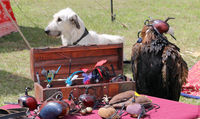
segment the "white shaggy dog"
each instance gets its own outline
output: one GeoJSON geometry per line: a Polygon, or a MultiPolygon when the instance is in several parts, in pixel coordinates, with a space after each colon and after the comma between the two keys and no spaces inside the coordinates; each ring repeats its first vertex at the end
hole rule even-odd
{"type": "Polygon", "coordinates": [[[90,31],[88,32],[85,26],[83,21],[81,19],[72,9],[68,8],[67,8],[60,11],[53,16],[54,17],[53,19],[45,29],[45,31],[48,35],[57,37],[61,36],[62,44],[64,46],[77,45],[75,44],[82,45],[94,45],[94,44],[98,45],[107,44],[111,44],[122,43],[123,41],[123,37],[115,35],[101,34],[97,34],[96,32],[92,31],[90,31]]]}

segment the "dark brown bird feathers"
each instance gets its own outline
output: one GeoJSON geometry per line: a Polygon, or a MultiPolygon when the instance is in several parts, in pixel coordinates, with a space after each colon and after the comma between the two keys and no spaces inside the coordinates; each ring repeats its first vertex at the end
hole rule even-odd
{"type": "Polygon", "coordinates": [[[134,44],[132,50],[132,54],[131,58],[132,64],[132,69],[133,77],[136,82],[136,90],[138,93],[145,94],[157,97],[169,99],[178,101],[179,100],[182,84],[187,81],[186,80],[188,72],[188,68],[186,63],[181,56],[179,52],[181,50],[174,44],[173,44],[167,40],[167,37],[162,34],[162,37],[156,32],[152,26],[145,25],[142,30],[141,33],[142,42],[134,44]]]}

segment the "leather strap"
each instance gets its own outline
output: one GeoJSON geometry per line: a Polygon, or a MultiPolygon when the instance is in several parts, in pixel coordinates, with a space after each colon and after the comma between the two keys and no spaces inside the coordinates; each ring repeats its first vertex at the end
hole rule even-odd
{"type": "Polygon", "coordinates": [[[85,30],[83,34],[77,41],[73,43],[73,45],[77,45],[79,41],[80,42],[86,35],[88,35],[89,32],[88,31],[86,27],[85,30]]]}

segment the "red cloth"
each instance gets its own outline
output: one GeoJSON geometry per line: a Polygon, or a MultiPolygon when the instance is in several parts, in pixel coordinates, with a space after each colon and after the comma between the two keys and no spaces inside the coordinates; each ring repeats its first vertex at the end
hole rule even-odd
{"type": "MultiPolygon", "coordinates": [[[[200,117],[200,106],[196,105],[186,104],[174,101],[172,101],[164,99],[153,97],[148,96],[152,101],[152,102],[157,104],[161,107],[160,108],[156,110],[154,109],[148,112],[146,117],[143,119],[195,119],[198,117],[200,117]]],[[[85,116],[79,116],[81,115],[75,116],[67,116],[63,119],[97,119],[102,119],[98,116],[97,112],[99,111],[95,110],[94,109],[93,113],[85,116]]],[[[2,107],[0,107],[6,109],[11,108],[15,108],[20,107],[17,105],[7,105],[2,107]]],[[[122,117],[122,119],[133,119],[128,114],[127,116],[125,112],[122,117]]]]}
{"type": "Polygon", "coordinates": [[[190,94],[196,96],[200,96],[200,61],[199,61],[189,70],[188,74],[187,83],[183,85],[182,92],[188,94],[190,94]]]}
{"type": "MultiPolygon", "coordinates": [[[[10,19],[7,15],[2,6],[0,4],[0,37],[1,37],[8,34],[12,32],[16,32],[17,30],[14,25],[10,19]]],[[[14,20],[16,23],[16,20],[14,16],[14,14],[11,7],[9,0],[1,0],[11,16],[14,20]]]]}

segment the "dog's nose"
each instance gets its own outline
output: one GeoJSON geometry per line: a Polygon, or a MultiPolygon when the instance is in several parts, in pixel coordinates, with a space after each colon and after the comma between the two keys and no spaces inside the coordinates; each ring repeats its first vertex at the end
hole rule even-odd
{"type": "Polygon", "coordinates": [[[49,34],[50,30],[45,30],[45,33],[48,34],[49,34]]]}

